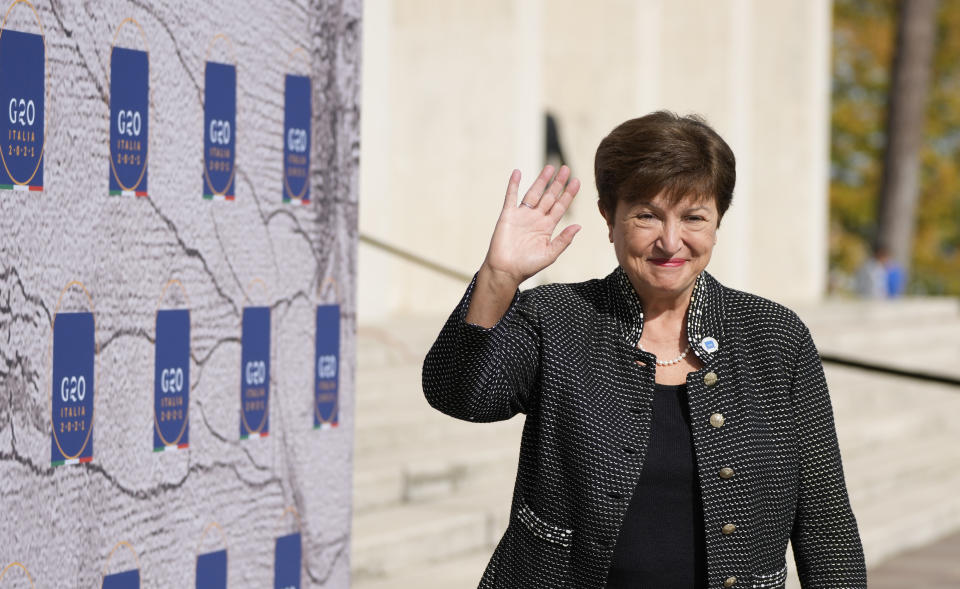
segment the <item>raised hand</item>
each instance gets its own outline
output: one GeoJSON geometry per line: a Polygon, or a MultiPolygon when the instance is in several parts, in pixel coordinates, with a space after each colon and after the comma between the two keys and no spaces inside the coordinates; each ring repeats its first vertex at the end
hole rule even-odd
{"type": "Polygon", "coordinates": [[[548,165],[541,172],[518,205],[517,198],[521,173],[514,169],[509,181],[502,210],[493,233],[487,255],[479,272],[467,317],[468,322],[491,328],[502,316],[508,307],[517,288],[522,282],[554,262],[570,244],[574,236],[580,229],[580,225],[570,225],[554,237],[553,233],[562,217],[580,188],[580,180],[570,177],[570,170],[565,166],[561,167],[554,181],[549,183],[555,169],[548,165]]]}

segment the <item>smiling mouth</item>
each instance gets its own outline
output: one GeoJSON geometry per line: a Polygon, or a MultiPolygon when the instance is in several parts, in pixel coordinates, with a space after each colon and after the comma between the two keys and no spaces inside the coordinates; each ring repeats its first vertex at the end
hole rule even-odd
{"type": "Polygon", "coordinates": [[[653,264],[658,266],[667,267],[678,267],[684,264],[687,260],[680,258],[652,258],[648,260],[653,264]]]}

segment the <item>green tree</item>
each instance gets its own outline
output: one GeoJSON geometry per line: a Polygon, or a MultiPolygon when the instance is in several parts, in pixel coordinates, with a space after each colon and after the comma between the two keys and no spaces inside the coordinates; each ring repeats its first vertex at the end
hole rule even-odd
{"type": "MultiPolygon", "coordinates": [[[[877,203],[881,184],[887,102],[898,5],[892,0],[836,0],[834,5],[830,220],[830,266],[833,271],[850,276],[868,255],[877,230],[877,203]]],[[[932,78],[926,108],[925,131],[921,149],[920,190],[912,259],[910,291],[960,295],[960,175],[956,169],[960,158],[960,0],[945,0],[940,3],[932,78]]]]}

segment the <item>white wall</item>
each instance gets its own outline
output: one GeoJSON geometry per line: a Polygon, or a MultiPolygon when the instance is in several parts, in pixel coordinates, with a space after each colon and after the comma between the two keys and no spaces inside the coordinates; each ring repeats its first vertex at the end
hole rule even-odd
{"type": "MultiPolygon", "coordinates": [[[[421,0],[370,0],[365,4],[364,89],[360,231],[446,266],[473,273],[482,261],[510,170],[519,166],[530,180],[542,162],[543,112],[548,109],[557,117],[566,158],[585,186],[566,217],[584,228],[558,263],[530,281],[570,281],[605,275],[616,263],[598,212],[592,169],[594,149],[605,134],[622,121],[660,108],[704,115],[733,147],[738,159],[738,186],[709,269],[727,284],[786,302],[817,300],[825,290],[830,16],[830,0],[786,0],[774,3],[756,0],[608,1],[604,2],[499,0],[483,3],[461,0],[434,3],[421,0]]],[[[362,322],[395,315],[446,312],[461,293],[463,285],[361,244],[359,255],[359,317],[362,322]]]]}

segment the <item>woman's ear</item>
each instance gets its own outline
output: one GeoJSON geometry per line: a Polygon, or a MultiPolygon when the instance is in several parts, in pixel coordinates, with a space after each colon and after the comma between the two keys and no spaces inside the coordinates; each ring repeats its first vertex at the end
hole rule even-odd
{"type": "Polygon", "coordinates": [[[613,233],[614,221],[613,214],[608,214],[602,203],[599,199],[597,203],[600,214],[603,216],[603,217],[608,227],[608,238],[611,244],[613,242],[613,233]]]}

